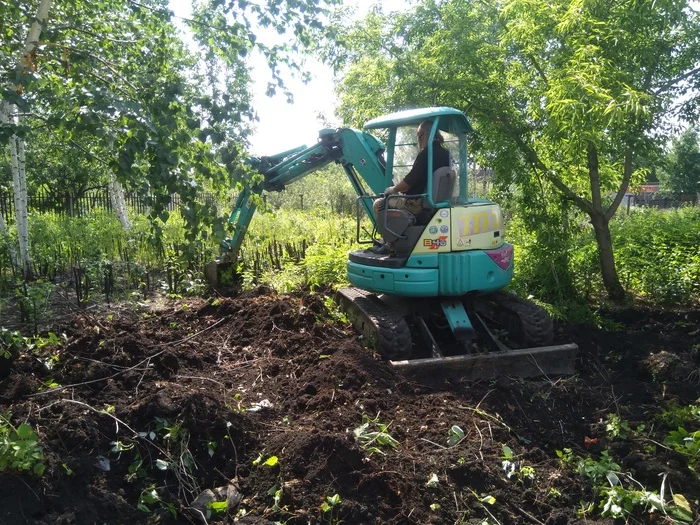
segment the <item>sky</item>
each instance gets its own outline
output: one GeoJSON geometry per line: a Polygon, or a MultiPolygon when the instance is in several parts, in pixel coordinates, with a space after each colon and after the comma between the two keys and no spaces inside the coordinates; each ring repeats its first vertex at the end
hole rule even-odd
{"type": "MultiPolygon", "coordinates": [[[[294,104],[289,104],[282,93],[270,98],[265,93],[270,76],[267,66],[261,56],[253,57],[253,104],[257,111],[259,119],[255,133],[251,137],[251,155],[273,155],[303,145],[309,146],[316,142],[319,130],[325,127],[323,121],[316,117],[320,114],[326,122],[334,126],[341,125],[333,113],[336,102],[333,74],[331,68],[317,61],[307,60],[306,69],[312,74],[312,80],[307,84],[303,84],[300,79],[285,78],[285,83],[294,96],[294,104]]],[[[170,7],[178,18],[188,18],[190,14],[191,0],[170,0],[170,7]]],[[[384,0],[380,2],[385,13],[403,10],[410,8],[408,0],[384,0]]],[[[357,17],[362,16],[377,2],[372,0],[345,0],[344,5],[357,7],[357,17]]]]}

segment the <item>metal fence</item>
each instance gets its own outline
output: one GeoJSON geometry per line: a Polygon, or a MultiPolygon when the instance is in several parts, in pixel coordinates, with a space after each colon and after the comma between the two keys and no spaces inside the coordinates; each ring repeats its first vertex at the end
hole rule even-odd
{"type": "Polygon", "coordinates": [[[644,207],[654,207],[664,209],[678,208],[684,206],[700,206],[700,194],[695,195],[689,194],[671,194],[649,193],[638,195],[630,195],[630,202],[631,206],[644,207]]]}
{"type": "MultiPolygon", "coordinates": [[[[70,217],[83,216],[97,210],[112,211],[112,203],[108,187],[100,187],[90,189],[77,195],[68,192],[59,194],[43,190],[28,195],[28,210],[41,213],[51,212],[70,217]]],[[[14,221],[14,198],[12,192],[0,192],[0,212],[7,223],[14,221]]],[[[125,193],[126,205],[134,212],[143,214],[148,212],[148,207],[141,196],[131,193],[125,193]]],[[[168,211],[174,211],[180,204],[179,195],[173,195],[168,207],[168,211]]]]}

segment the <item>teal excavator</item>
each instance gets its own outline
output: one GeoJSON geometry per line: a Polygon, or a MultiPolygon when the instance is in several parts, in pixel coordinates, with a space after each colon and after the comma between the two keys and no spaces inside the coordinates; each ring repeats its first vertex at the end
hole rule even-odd
{"type": "Polygon", "coordinates": [[[263,176],[262,182],[239,193],[230,217],[234,234],[222,243],[222,257],[207,268],[207,277],[214,286],[221,282],[222,270],[237,260],[238,252],[257,205],[253,196],[264,191],[280,191],[306,175],[334,162],[342,167],[357,194],[357,242],[376,243],[379,236],[392,243],[393,252],[387,256],[368,249],[350,252],[346,271],[352,287],[338,290],[337,301],[357,329],[384,360],[400,370],[421,371],[436,368],[457,369],[467,378],[486,378],[501,375],[529,376],[573,374],[577,348],[575,344],[553,345],[553,323],[544,308],[503,290],[513,278],[513,245],[505,242],[502,212],[497,203],[468,196],[467,163],[467,135],[473,130],[465,114],[455,108],[435,107],[396,112],[367,122],[364,131],[347,128],[321,130],[316,144],[310,147],[303,146],[271,156],[250,159],[250,165],[263,176]],[[415,156],[415,128],[424,121],[432,122],[428,144],[428,185],[421,195],[383,195],[384,190],[402,177],[415,156]],[[451,165],[432,171],[433,139],[439,130],[451,154],[451,165]],[[423,199],[423,211],[418,214],[392,207],[391,200],[403,197],[423,199]],[[373,234],[361,240],[360,216],[366,213],[373,226],[373,234]],[[385,129],[386,145],[367,130],[385,129]],[[386,197],[386,203],[375,216],[373,200],[386,197]]]}

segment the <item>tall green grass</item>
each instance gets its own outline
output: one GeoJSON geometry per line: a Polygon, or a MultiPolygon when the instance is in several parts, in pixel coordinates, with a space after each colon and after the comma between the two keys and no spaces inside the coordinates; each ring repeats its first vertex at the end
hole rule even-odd
{"type": "Polygon", "coordinates": [[[245,281],[249,284],[264,283],[279,291],[285,292],[298,287],[319,287],[348,284],[345,269],[348,252],[361,246],[356,243],[356,220],[352,216],[336,214],[318,208],[310,211],[287,209],[255,214],[241,249],[246,275],[245,281]]]}
{"type": "MultiPolygon", "coordinates": [[[[0,300],[17,299],[34,306],[35,314],[39,304],[48,304],[49,286],[58,283],[74,287],[78,303],[106,297],[108,277],[113,278],[109,298],[118,299],[141,297],[158,288],[172,295],[199,294],[206,291],[201,268],[217,255],[218,248],[212,240],[187,241],[185,222],[176,211],[161,225],[162,237],[156,238],[146,217],[132,215],[132,230],[127,233],[110,213],[96,212],[80,218],[67,218],[51,214],[34,214],[30,220],[31,251],[37,283],[22,284],[12,271],[6,242],[0,239],[0,300]]],[[[332,212],[325,204],[308,211],[288,206],[255,214],[241,249],[245,282],[249,286],[264,284],[283,292],[302,287],[312,288],[347,285],[346,266],[348,252],[363,247],[356,243],[356,221],[354,215],[332,212]]],[[[700,207],[674,210],[644,209],[616,217],[611,224],[617,267],[623,285],[631,295],[657,304],[700,304],[700,207]]],[[[551,305],[553,310],[567,317],[570,305],[600,298],[604,295],[593,231],[585,216],[572,211],[561,224],[555,220],[537,231],[525,227],[526,222],[514,215],[506,225],[507,238],[515,244],[516,269],[512,288],[523,296],[531,295],[551,305]]]]}

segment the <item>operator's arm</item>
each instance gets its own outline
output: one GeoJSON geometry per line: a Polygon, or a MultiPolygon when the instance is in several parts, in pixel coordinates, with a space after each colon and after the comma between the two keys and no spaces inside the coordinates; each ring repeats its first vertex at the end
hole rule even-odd
{"type": "Polygon", "coordinates": [[[404,181],[406,180],[402,180],[394,186],[387,188],[384,193],[387,194],[402,193],[406,192],[409,188],[410,186],[404,181]]]}

